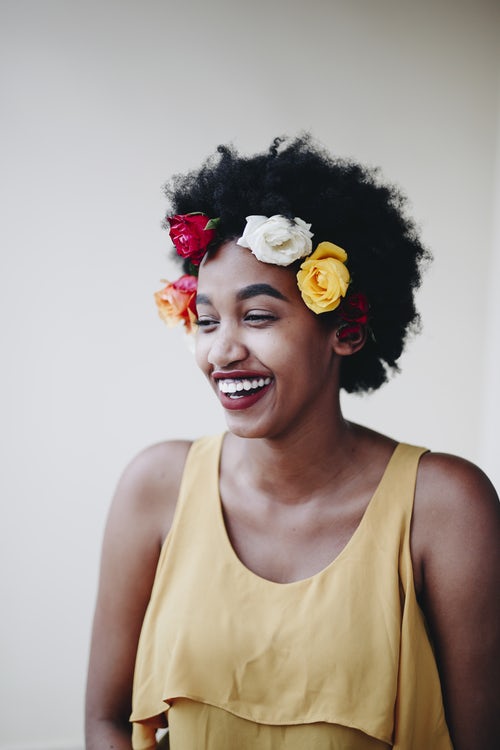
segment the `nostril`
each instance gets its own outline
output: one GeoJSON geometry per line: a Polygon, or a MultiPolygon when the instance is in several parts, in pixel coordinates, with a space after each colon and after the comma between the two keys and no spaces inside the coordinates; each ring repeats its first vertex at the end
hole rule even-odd
{"type": "Polygon", "coordinates": [[[223,369],[245,360],[248,355],[248,351],[245,345],[237,338],[231,335],[220,335],[213,341],[207,356],[209,364],[218,369],[223,369]]]}

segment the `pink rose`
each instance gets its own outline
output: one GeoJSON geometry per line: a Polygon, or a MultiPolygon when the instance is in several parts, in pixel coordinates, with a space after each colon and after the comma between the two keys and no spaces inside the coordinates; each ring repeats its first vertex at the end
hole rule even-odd
{"type": "Polygon", "coordinates": [[[189,259],[195,265],[199,265],[205,254],[208,244],[214,239],[216,232],[213,226],[216,220],[212,220],[202,213],[191,213],[193,214],[177,215],[166,218],[170,226],[169,234],[179,256],[189,259]]]}
{"type": "Polygon", "coordinates": [[[174,282],[167,282],[165,287],[154,295],[160,317],[170,326],[183,322],[188,333],[192,333],[197,317],[195,303],[196,299],[197,283],[196,277],[188,275],[184,275],[174,282]]]}

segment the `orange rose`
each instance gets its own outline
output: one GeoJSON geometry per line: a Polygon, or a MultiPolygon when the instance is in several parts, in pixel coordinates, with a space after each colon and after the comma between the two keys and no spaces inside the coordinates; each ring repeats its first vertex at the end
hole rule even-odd
{"type": "Polygon", "coordinates": [[[318,314],[331,311],[336,309],[345,295],[350,281],[350,274],[345,265],[347,254],[343,249],[330,242],[321,242],[316,249],[301,265],[297,275],[297,282],[304,302],[312,311],[318,314]]]}
{"type": "Polygon", "coordinates": [[[174,282],[167,282],[165,287],[154,295],[160,317],[171,327],[183,321],[188,333],[192,333],[197,318],[195,304],[197,285],[197,281],[196,277],[188,275],[184,275],[174,282]]]}

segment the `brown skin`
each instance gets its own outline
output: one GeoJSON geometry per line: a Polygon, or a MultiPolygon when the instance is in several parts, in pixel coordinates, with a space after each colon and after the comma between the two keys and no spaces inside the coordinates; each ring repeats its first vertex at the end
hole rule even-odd
{"type": "MultiPolygon", "coordinates": [[[[341,359],[357,350],[364,340],[338,341],[334,330],[326,333],[299,298],[293,275],[286,270],[257,262],[250,253],[229,244],[203,265],[200,274],[200,291],[210,300],[199,307],[200,318],[209,322],[198,334],[197,360],[210,381],[214,371],[245,369],[274,377],[268,395],[245,413],[227,413],[230,432],[224,440],[220,474],[220,490],[226,524],[234,549],[244,564],[260,576],[282,583],[314,575],[338,555],[355,531],[396,444],[391,439],[343,420],[339,404],[339,371],[341,359]],[[261,295],[243,301],[235,299],[239,289],[257,281],[270,283],[286,297],[285,301],[261,295]]],[[[476,466],[455,457],[430,453],[421,458],[416,489],[411,545],[416,591],[431,631],[443,688],[447,718],[455,750],[496,750],[500,745],[500,712],[495,704],[500,678],[500,544],[500,505],[492,485],[476,466]]],[[[130,750],[129,711],[137,641],[151,589],[161,545],[170,528],[189,442],[170,442],[151,447],[132,462],[119,483],[107,524],[89,670],[87,705],[87,750],[130,750]]]]}
{"type": "Polygon", "coordinates": [[[494,750],[500,746],[500,714],[498,696],[500,669],[500,507],[496,492],[486,476],[475,466],[459,458],[441,454],[427,454],[422,460],[418,475],[412,533],[412,551],[418,598],[429,624],[434,645],[443,689],[447,719],[456,750],[494,750]]]}
{"type": "Polygon", "coordinates": [[[185,442],[173,442],[153,446],[142,453],[129,465],[119,483],[111,506],[104,538],[99,589],[94,622],[87,689],[86,712],[86,750],[131,749],[129,721],[135,653],[144,615],[148,602],[161,546],[171,524],[183,466],[189,445],[185,442]]]}

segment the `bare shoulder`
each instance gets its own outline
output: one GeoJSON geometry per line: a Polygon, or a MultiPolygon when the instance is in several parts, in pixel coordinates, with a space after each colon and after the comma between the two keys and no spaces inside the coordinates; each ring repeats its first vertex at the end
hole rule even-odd
{"type": "Polygon", "coordinates": [[[418,489],[423,498],[441,493],[445,499],[451,491],[459,503],[461,498],[466,500],[476,498],[478,502],[490,502],[498,499],[494,488],[487,476],[478,466],[463,458],[451,454],[428,452],[421,457],[418,474],[418,489]]]}
{"type": "Polygon", "coordinates": [[[162,542],[168,532],[173,518],[186,458],[191,445],[191,441],[165,441],[150,446],[139,453],[126,467],[118,483],[110,511],[110,516],[117,515],[125,521],[129,520],[134,523],[139,522],[140,526],[149,525],[154,532],[159,534],[162,542]]]}
{"type": "Polygon", "coordinates": [[[470,527],[470,522],[475,526],[487,525],[494,520],[500,520],[500,507],[497,494],[487,475],[476,465],[462,458],[447,454],[430,452],[422,456],[418,470],[414,514],[415,533],[422,536],[421,543],[425,541],[424,537],[445,531],[450,533],[450,526],[457,529],[470,527]]]}
{"type": "Polygon", "coordinates": [[[497,493],[485,473],[473,463],[453,455],[432,452],[422,455],[418,471],[412,527],[412,549],[417,585],[423,578],[424,570],[439,562],[441,556],[443,564],[446,559],[457,558],[465,564],[469,555],[498,551],[500,527],[500,505],[497,493]]]}
{"type": "Polygon", "coordinates": [[[89,736],[93,736],[97,730],[107,722],[120,725],[127,736],[135,656],[139,635],[152,588],[162,544],[171,524],[175,508],[185,462],[190,445],[186,440],[156,444],[143,451],[130,462],[118,483],[110,509],[103,541],[99,586],[94,621],[87,690],[87,718],[89,736]]]}
{"type": "Polygon", "coordinates": [[[104,592],[105,605],[118,595],[120,589],[118,582],[122,583],[124,592],[134,589],[134,602],[148,599],[162,544],[170,528],[174,514],[185,461],[190,446],[189,442],[176,441],[156,444],[142,451],[128,464],[119,481],[110,507],[103,541],[101,567],[100,589],[104,592]]]}
{"type": "Polygon", "coordinates": [[[423,456],[418,472],[412,528],[412,555],[417,594],[428,623],[434,646],[444,694],[446,712],[454,747],[460,750],[500,747],[500,716],[495,697],[500,674],[500,601],[498,594],[500,587],[500,504],[495,490],[486,475],[474,464],[454,456],[430,453],[423,456]]]}

